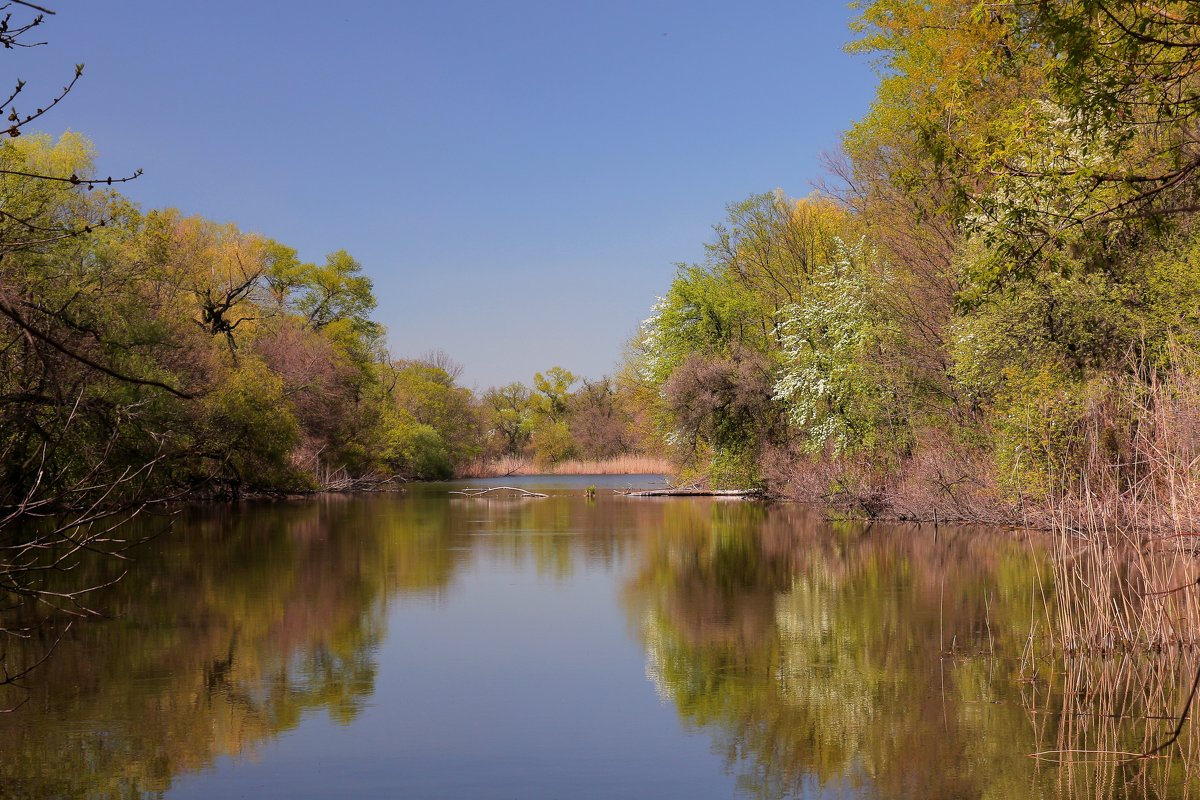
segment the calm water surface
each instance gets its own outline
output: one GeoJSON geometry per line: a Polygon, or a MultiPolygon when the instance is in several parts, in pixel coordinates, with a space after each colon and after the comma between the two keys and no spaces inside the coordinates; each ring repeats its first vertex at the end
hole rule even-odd
{"type": "Polygon", "coordinates": [[[62,643],[22,689],[4,688],[0,704],[19,708],[0,717],[0,798],[169,798],[856,798],[1185,797],[1200,794],[1190,775],[1197,750],[1188,734],[1162,758],[1123,764],[1103,757],[1054,755],[1066,765],[1029,757],[1046,750],[1137,750],[1169,733],[1190,683],[1189,662],[1063,662],[1047,655],[1038,630],[1053,599],[1038,541],[1003,531],[829,523],[805,508],[698,499],[632,499],[606,493],[630,478],[523,479],[554,496],[539,500],[468,500],[447,494],[448,485],[416,486],[406,493],[193,511],[125,564],[93,564],[97,581],[130,570],[119,584],[91,598],[105,618],[43,624],[30,640],[10,643],[10,657],[32,657],[62,633],[62,643]],[[595,501],[582,494],[589,482],[602,486],[595,501]]]}

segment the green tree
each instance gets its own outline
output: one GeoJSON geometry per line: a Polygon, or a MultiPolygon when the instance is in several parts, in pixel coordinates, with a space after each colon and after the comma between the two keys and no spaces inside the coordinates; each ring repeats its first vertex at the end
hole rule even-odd
{"type": "Polygon", "coordinates": [[[544,372],[534,373],[534,393],[532,397],[532,404],[535,414],[555,422],[564,421],[568,409],[571,386],[579,380],[577,376],[557,365],[544,372]]]}
{"type": "Polygon", "coordinates": [[[243,487],[270,489],[308,488],[310,485],[289,459],[299,439],[299,427],[284,398],[284,383],[261,359],[244,358],[226,374],[221,376],[217,387],[204,398],[205,423],[203,439],[197,442],[198,452],[220,464],[220,475],[231,474],[235,493],[243,487]]]}
{"type": "Polygon", "coordinates": [[[534,414],[531,390],[523,384],[515,382],[496,388],[492,388],[484,392],[480,400],[485,417],[485,423],[493,434],[498,455],[520,456],[529,443],[534,426],[534,414]]]}
{"type": "Polygon", "coordinates": [[[324,265],[311,267],[304,272],[296,307],[310,326],[321,331],[359,363],[368,363],[377,356],[379,343],[383,333],[382,327],[369,318],[376,305],[371,279],[362,274],[362,266],[343,249],[328,255],[324,265]]]}
{"type": "Polygon", "coordinates": [[[535,462],[543,468],[574,458],[579,454],[568,424],[564,421],[547,418],[540,421],[531,432],[530,443],[535,462]]]}
{"type": "Polygon", "coordinates": [[[449,477],[456,468],[479,455],[482,449],[482,431],[473,396],[469,390],[456,385],[453,378],[443,369],[422,361],[400,361],[394,363],[390,391],[396,412],[388,424],[387,440],[389,452],[402,454],[399,465],[415,477],[449,477]]]}

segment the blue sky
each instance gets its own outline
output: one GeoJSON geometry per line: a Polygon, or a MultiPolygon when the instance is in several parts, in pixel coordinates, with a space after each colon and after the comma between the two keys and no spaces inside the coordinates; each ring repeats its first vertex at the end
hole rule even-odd
{"type": "Polygon", "coordinates": [[[727,203],[779,187],[792,196],[804,196],[821,175],[820,154],[837,148],[840,132],[865,112],[876,82],[866,61],[843,54],[851,11],[838,0],[775,2],[525,2],[220,2],[61,0],[42,32],[46,47],[4,52],[10,78],[26,78],[31,98],[44,98],[68,79],[74,62],[86,63],[85,80],[42,126],[47,131],[79,130],[95,141],[103,172],[146,171],[126,192],[147,207],[173,206],[277,238],[313,261],[338,248],[348,249],[372,276],[393,354],[402,358],[440,347],[465,365],[464,382],[481,387],[529,378],[554,364],[593,378],[613,370],[623,345],[671,280],[676,262],[698,261],[727,203]]]}

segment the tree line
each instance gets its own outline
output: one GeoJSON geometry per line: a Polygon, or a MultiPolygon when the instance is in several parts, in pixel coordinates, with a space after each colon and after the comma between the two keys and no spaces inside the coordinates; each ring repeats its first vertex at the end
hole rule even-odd
{"type": "MultiPolygon", "coordinates": [[[[34,98],[19,79],[0,107],[0,275],[0,596],[14,609],[23,598],[79,611],[90,584],[50,590],[55,574],[76,569],[90,553],[119,553],[137,543],[141,529],[124,524],[149,508],[166,509],[172,500],[354,488],[390,479],[450,478],[472,463],[505,455],[525,456],[545,465],[575,456],[602,457],[640,446],[629,394],[613,380],[582,381],[559,367],[537,375],[531,388],[516,384],[477,395],[457,383],[461,368],[439,352],[420,359],[394,359],[385,347],[385,330],[372,316],[377,303],[370,277],[347,250],[336,250],[317,263],[303,260],[295,249],[265,236],[172,209],[142,210],[118,189],[141,171],[113,177],[96,174],[94,147],[79,133],[54,137],[32,131],[82,80],[84,65],[76,65],[61,90],[34,98]]],[[[0,45],[13,53],[28,47],[54,10],[15,0],[0,10],[0,45]]],[[[0,686],[20,680],[0,651],[0,686]]],[[[6,619],[0,634],[20,633],[6,619]]]]}
{"type": "Polygon", "coordinates": [[[700,264],[682,266],[639,335],[634,363],[659,436],[689,472],[722,484],[764,483],[792,496],[830,501],[867,514],[1004,517],[1055,498],[1096,493],[1166,524],[1192,516],[1198,441],[1196,348],[1200,341],[1200,231],[1197,226],[1200,155],[1200,2],[860,0],[849,51],[875,59],[880,84],[868,113],[850,127],[819,191],[802,199],[763,193],[731,205],[700,264]]]}
{"type": "MultiPolygon", "coordinates": [[[[862,0],[850,50],[875,58],[881,81],[869,113],[847,130],[824,189],[800,200],[769,192],[732,204],[700,264],[683,266],[639,334],[619,378],[583,383],[561,368],[477,395],[458,384],[456,365],[440,356],[396,361],[386,351],[370,279],[346,250],[313,264],[268,237],[170,210],[142,211],[115,187],[136,176],[98,177],[90,144],[78,134],[53,139],[27,131],[66,97],[83,74],[79,65],[60,92],[27,104],[21,81],[1,107],[8,123],[0,152],[0,530],[57,514],[49,538],[24,539],[0,571],[9,578],[42,562],[44,544],[76,529],[94,531],[111,512],[183,495],[309,490],[370,477],[444,477],[473,462],[510,455],[548,463],[664,447],[686,476],[734,486],[755,484],[876,514],[992,517],[1055,495],[1082,477],[1118,498],[1149,499],[1155,508],[1189,509],[1198,447],[1195,353],[1200,325],[1197,213],[1200,5],[1196,3],[862,0]]],[[[0,42],[13,50],[45,17],[16,20],[17,2],[0,30],[0,42]]]]}
{"type": "MultiPolygon", "coordinates": [[[[500,457],[519,457],[545,467],[570,458],[606,458],[639,449],[643,440],[631,392],[614,379],[582,380],[559,366],[535,375],[531,386],[518,383],[477,393],[458,384],[462,368],[441,351],[411,360],[389,355],[383,327],[371,317],[377,303],[370,278],[347,250],[336,250],[319,262],[304,261],[294,248],[259,234],[171,209],[143,211],[110,185],[41,177],[91,175],[93,148],[82,136],[27,134],[0,141],[0,240],[23,243],[0,254],[0,593],[14,610],[26,599],[85,614],[94,584],[77,582],[94,553],[119,554],[167,524],[129,525],[132,517],[174,509],[167,501],[247,497],[362,488],[396,480],[451,478],[500,457]]],[[[12,670],[0,651],[0,686],[17,681],[37,660],[12,670]]],[[[0,622],[0,636],[21,633],[19,614],[0,622]]]]}
{"type": "Polygon", "coordinates": [[[633,416],[614,380],[583,381],[559,366],[536,375],[531,387],[518,383],[476,394],[458,384],[462,368],[441,352],[417,359],[392,359],[385,346],[383,327],[370,317],[377,304],[370,279],[349,252],[337,250],[318,263],[304,262],[294,249],[264,236],[171,209],[143,212],[116,190],[24,179],[14,173],[88,174],[92,148],[79,134],[58,138],[30,134],[0,146],[0,188],[7,212],[26,220],[89,219],[94,230],[10,253],[0,264],[3,301],[13,312],[0,319],[0,478],[6,507],[28,506],[44,496],[67,507],[102,484],[113,499],[124,491],[161,498],[182,492],[234,496],[248,492],[317,490],[363,477],[448,478],[473,461],[503,455],[529,456],[546,465],[577,456],[604,458],[637,448],[633,416]]]}

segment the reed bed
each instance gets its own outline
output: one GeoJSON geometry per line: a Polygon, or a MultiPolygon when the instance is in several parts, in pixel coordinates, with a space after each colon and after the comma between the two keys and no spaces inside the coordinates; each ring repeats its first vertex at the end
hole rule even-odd
{"type": "Polygon", "coordinates": [[[1061,462],[1061,489],[1048,505],[1054,527],[1086,533],[1101,528],[1126,528],[1159,535],[1200,534],[1200,356],[1178,347],[1171,351],[1172,368],[1163,375],[1147,366],[1139,370],[1147,374],[1139,379],[1129,378],[1097,388],[1089,399],[1066,458],[1061,462]]]}
{"type": "Polygon", "coordinates": [[[1200,668],[1200,653],[1179,652],[1170,658],[1138,656],[1069,659],[1050,687],[1030,684],[1024,693],[1024,705],[1032,725],[1036,750],[1032,755],[1039,763],[1057,765],[1058,790],[1064,796],[1102,798],[1200,798],[1200,737],[1175,735],[1180,727],[1180,712],[1188,703],[1194,676],[1200,668]]]}
{"type": "Polygon", "coordinates": [[[1129,380],[1094,394],[1074,439],[1079,443],[1067,459],[1059,490],[1045,505],[1048,523],[1057,536],[1053,565],[1056,601],[1052,612],[1063,651],[1074,654],[1155,651],[1200,646],[1200,435],[1200,365],[1192,354],[1179,350],[1172,353],[1173,368],[1163,377],[1152,371],[1140,381],[1129,380]]]}
{"type": "Polygon", "coordinates": [[[1074,439],[1077,444],[1062,464],[1061,488],[1043,504],[1027,509],[1032,524],[1050,527],[1055,535],[1051,561],[1053,590],[1042,593],[1053,647],[1061,657],[1061,692],[1056,692],[1058,707],[1047,696],[1029,706],[1039,740],[1037,759],[1057,762],[1063,794],[1094,797],[1200,797],[1200,737],[1190,734],[1200,679],[1200,375],[1195,359],[1177,351],[1174,370],[1161,379],[1150,370],[1144,379],[1106,387],[1090,400],[1074,439]]]}
{"type": "Polygon", "coordinates": [[[1055,591],[1052,600],[1047,601],[1058,645],[1064,653],[1100,655],[1118,653],[1161,652],[1179,648],[1196,648],[1200,643],[1200,566],[1190,545],[1181,545],[1179,539],[1149,538],[1131,529],[1102,526],[1084,536],[1058,536],[1052,563],[1055,591]]]}
{"type": "Polygon", "coordinates": [[[669,461],[661,457],[645,455],[624,455],[602,460],[570,460],[551,465],[538,465],[535,461],[525,458],[508,457],[472,464],[461,472],[460,477],[496,477],[530,475],[581,475],[672,474],[673,468],[669,461]]]}

